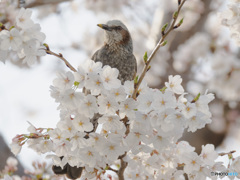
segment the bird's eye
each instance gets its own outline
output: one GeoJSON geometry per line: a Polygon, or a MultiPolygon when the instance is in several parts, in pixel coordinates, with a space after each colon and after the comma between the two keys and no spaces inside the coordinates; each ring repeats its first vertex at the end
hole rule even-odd
{"type": "Polygon", "coordinates": [[[117,30],[121,30],[123,28],[120,26],[116,26],[115,29],[117,30]]]}

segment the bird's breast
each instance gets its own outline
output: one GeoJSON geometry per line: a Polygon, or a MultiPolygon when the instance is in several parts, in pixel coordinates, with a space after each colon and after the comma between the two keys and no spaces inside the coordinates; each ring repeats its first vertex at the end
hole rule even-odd
{"type": "Polygon", "coordinates": [[[123,84],[126,80],[133,80],[133,77],[136,72],[136,61],[134,55],[126,50],[121,50],[118,48],[115,50],[107,48],[108,49],[102,48],[104,49],[99,50],[97,58],[95,61],[99,61],[103,63],[103,66],[108,65],[113,68],[117,68],[119,71],[119,78],[123,84]]]}

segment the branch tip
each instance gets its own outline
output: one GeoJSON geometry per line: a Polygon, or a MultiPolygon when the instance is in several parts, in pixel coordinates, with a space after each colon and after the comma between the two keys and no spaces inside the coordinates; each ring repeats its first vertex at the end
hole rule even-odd
{"type": "MultiPolygon", "coordinates": [[[[173,15],[173,19],[168,29],[169,30],[166,30],[167,26],[167,24],[164,25],[162,29],[162,36],[161,38],[148,58],[145,64],[145,66],[142,72],[142,73],[139,78],[138,82],[135,86],[134,88],[135,88],[133,93],[132,96],[133,99],[136,99],[138,93],[138,89],[142,81],[145,76],[146,73],[149,69],[149,65],[156,53],[161,46],[165,46],[167,44],[167,40],[166,42],[165,39],[172,30],[174,30],[174,28],[176,25],[176,21],[178,17],[180,11],[183,5],[186,1],[187,0],[181,0],[177,2],[180,3],[178,7],[177,11],[175,11],[173,15]]],[[[184,20],[180,20],[181,23],[184,20]]]]}
{"type": "Polygon", "coordinates": [[[181,3],[181,0],[178,0],[178,7],[181,3]]]}
{"type": "Polygon", "coordinates": [[[146,65],[148,58],[147,51],[146,51],[143,57],[144,62],[146,65]]]}
{"type": "MultiPolygon", "coordinates": [[[[50,49],[48,45],[49,44],[44,43],[43,46],[45,46],[47,51],[51,50],[50,49]]],[[[50,54],[47,52],[46,52],[46,53],[50,54]]]]}

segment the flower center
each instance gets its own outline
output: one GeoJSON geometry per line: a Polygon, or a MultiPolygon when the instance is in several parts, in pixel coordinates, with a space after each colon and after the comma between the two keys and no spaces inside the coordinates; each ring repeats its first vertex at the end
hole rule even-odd
{"type": "Polygon", "coordinates": [[[92,103],[88,101],[86,104],[88,107],[92,105],[92,103]]]}
{"type": "Polygon", "coordinates": [[[26,19],[23,18],[19,18],[19,21],[22,22],[26,19]]]}
{"type": "Polygon", "coordinates": [[[109,82],[110,80],[109,76],[108,78],[107,76],[105,79],[105,82],[109,82]]]}

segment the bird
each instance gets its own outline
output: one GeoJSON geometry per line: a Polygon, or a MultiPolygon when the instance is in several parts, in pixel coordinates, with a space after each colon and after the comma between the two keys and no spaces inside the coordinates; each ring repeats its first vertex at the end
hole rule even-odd
{"type": "Polygon", "coordinates": [[[100,24],[96,25],[98,26],[104,30],[105,30],[104,37],[104,44],[100,49],[96,51],[92,57],[92,60],[96,62],[100,62],[104,65],[102,66],[108,65],[112,68],[114,68],[118,69],[119,73],[118,78],[121,82],[123,85],[125,81],[129,81],[133,80],[136,74],[137,70],[137,64],[135,56],[133,54],[133,48],[132,39],[130,34],[126,26],[119,20],[112,20],[110,21],[109,21],[105,24],[100,24]]]}
{"type": "MultiPolygon", "coordinates": [[[[83,171],[83,167],[72,166],[67,163],[68,164],[64,165],[64,167],[62,168],[59,166],[53,165],[52,168],[53,172],[57,175],[65,175],[70,179],[76,179],[80,177],[81,177],[82,171],[83,171]]],[[[63,157],[64,156],[60,157],[62,159],[63,157]]]]}
{"type": "MultiPolygon", "coordinates": [[[[94,53],[91,59],[96,62],[101,62],[103,66],[108,65],[112,68],[118,69],[119,73],[118,78],[123,85],[125,81],[130,81],[134,80],[137,70],[137,62],[135,57],[133,54],[133,48],[132,39],[130,34],[126,26],[119,20],[111,20],[104,24],[97,24],[97,26],[101,28],[105,31],[104,34],[104,45],[98,50],[94,53]]],[[[80,178],[84,167],[75,167],[77,166],[72,167],[67,163],[63,168],[53,165],[52,169],[54,173],[59,175],[66,174],[67,178],[74,179],[80,178]]],[[[95,114],[91,121],[93,124],[95,130],[98,123],[98,120],[101,115],[95,114]]],[[[89,138],[86,135],[85,138],[89,138]]],[[[59,157],[62,158],[64,157],[59,157]]]]}
{"type": "MultiPolygon", "coordinates": [[[[104,24],[98,24],[96,25],[104,30],[104,45],[98,50],[94,53],[91,59],[96,62],[101,62],[103,66],[108,65],[112,68],[114,68],[118,69],[119,73],[118,78],[121,82],[123,85],[125,81],[129,81],[133,80],[136,74],[137,70],[137,62],[135,57],[133,54],[133,45],[131,36],[127,27],[119,20],[111,20],[104,24]]],[[[95,130],[97,126],[97,122],[100,117],[102,117],[98,114],[95,114],[91,121],[93,123],[94,129],[95,130]]]]}

